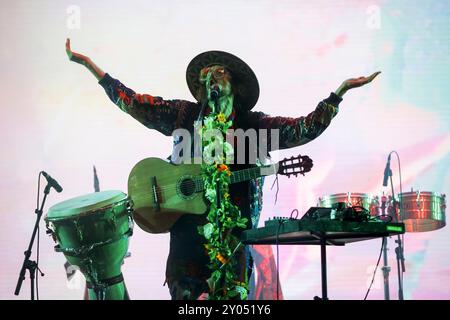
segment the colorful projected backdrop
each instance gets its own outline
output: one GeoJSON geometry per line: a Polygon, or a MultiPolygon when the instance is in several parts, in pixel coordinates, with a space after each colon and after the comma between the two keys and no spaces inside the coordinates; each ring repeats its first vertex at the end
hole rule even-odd
{"type": "MultiPolygon", "coordinates": [[[[382,74],[370,85],[350,92],[345,96],[338,115],[324,134],[309,144],[282,152],[280,157],[307,153],[314,161],[314,168],[307,176],[294,179],[280,178],[278,201],[274,205],[275,189],[271,190],[273,177],[267,179],[261,223],[272,216],[287,216],[296,207],[302,214],[322,196],[341,192],[358,192],[380,195],[391,190],[381,186],[387,154],[394,149],[401,155],[403,191],[418,190],[450,194],[450,145],[449,122],[450,49],[448,36],[450,4],[446,1],[217,1],[131,1],[125,7],[122,1],[76,1],[23,1],[5,2],[0,13],[1,65],[0,79],[2,102],[0,122],[2,130],[1,149],[0,298],[15,299],[13,292],[34,221],[38,171],[46,170],[60,182],[65,191],[50,194],[46,208],[72,197],[94,191],[92,166],[97,166],[101,190],[116,189],[126,191],[128,173],[134,164],[146,156],[165,158],[171,151],[172,140],[146,128],[114,106],[87,70],[68,61],[64,46],[66,37],[71,37],[73,49],[89,56],[105,70],[136,91],[169,98],[192,99],[185,83],[185,69],[190,60],[200,52],[213,49],[225,50],[240,56],[253,68],[260,82],[261,94],[256,110],[274,115],[291,116],[306,115],[345,79],[381,70],[382,74]]],[[[446,227],[437,231],[405,234],[406,271],[404,283],[405,299],[449,299],[450,265],[450,229],[446,227]]],[[[131,257],[125,260],[123,271],[130,295],[134,299],[169,299],[168,288],[163,286],[169,235],[148,235],[136,227],[130,246],[131,257]]],[[[331,299],[363,299],[378,257],[381,241],[374,240],[329,249],[329,295],[331,299]]],[[[285,299],[310,299],[320,293],[320,256],[318,247],[308,246],[280,247],[280,279],[285,299]]],[[[45,274],[40,280],[40,299],[82,299],[83,282],[79,275],[67,282],[62,254],[54,252],[52,239],[44,233],[42,223],[40,265],[45,274]]],[[[393,237],[389,242],[391,298],[397,298],[397,277],[393,237]]],[[[369,299],[383,299],[382,275],[379,269],[369,299]]],[[[392,158],[395,189],[399,193],[399,176],[396,158],[392,158]]],[[[29,299],[28,277],[18,298],[29,299]]]]}

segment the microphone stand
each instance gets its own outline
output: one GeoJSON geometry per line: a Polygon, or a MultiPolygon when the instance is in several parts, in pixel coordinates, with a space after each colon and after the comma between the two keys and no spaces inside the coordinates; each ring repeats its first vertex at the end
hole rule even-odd
{"type": "MultiPolygon", "coordinates": [[[[404,300],[403,293],[403,283],[402,276],[405,271],[406,271],[405,268],[402,242],[399,234],[397,236],[397,240],[394,241],[397,243],[397,247],[395,249],[397,263],[398,279],[398,294],[399,300],[404,300]]],[[[396,215],[398,211],[397,210],[397,202],[395,198],[392,177],[392,172],[390,169],[389,173],[393,203],[393,214],[396,215]]],[[[399,213],[400,221],[401,223],[401,217],[400,212],[399,213]]],[[[399,219],[395,219],[398,221],[399,219]]],[[[402,207],[401,210],[403,209],[402,207]]]]}
{"type": "MultiPolygon", "coordinates": [[[[391,269],[388,264],[388,257],[387,250],[388,252],[387,243],[387,237],[383,237],[382,239],[383,243],[383,267],[381,268],[383,272],[384,294],[385,301],[386,300],[390,300],[389,281],[389,274],[391,270],[391,269]]],[[[385,217],[386,202],[384,198],[384,194],[383,193],[382,204],[382,216],[385,217]]]]}
{"type": "Polygon", "coordinates": [[[46,199],[51,189],[51,186],[48,182],[44,190],[44,196],[40,208],[36,208],[35,212],[36,214],[36,220],[30,242],[28,248],[24,253],[25,256],[19,276],[14,294],[19,295],[23,281],[25,280],[25,275],[27,269],[30,273],[31,295],[31,300],[35,300],[34,296],[35,292],[34,279],[35,281],[36,270],[39,270],[41,276],[45,276],[42,272],[35,261],[30,260],[32,249],[39,225],[46,199]]]}

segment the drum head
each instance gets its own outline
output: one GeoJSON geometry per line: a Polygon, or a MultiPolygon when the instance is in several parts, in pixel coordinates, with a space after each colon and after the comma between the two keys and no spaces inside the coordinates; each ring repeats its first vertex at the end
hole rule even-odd
{"type": "Polygon", "coordinates": [[[84,195],[67,200],[59,203],[51,207],[48,212],[46,220],[71,218],[79,215],[82,213],[86,213],[94,211],[103,208],[107,207],[110,205],[127,198],[126,194],[120,191],[116,190],[109,190],[107,191],[97,192],[84,195]]]}

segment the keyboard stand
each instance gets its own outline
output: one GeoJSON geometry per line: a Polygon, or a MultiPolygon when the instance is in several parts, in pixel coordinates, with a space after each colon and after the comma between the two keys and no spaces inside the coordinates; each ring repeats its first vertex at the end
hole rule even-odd
{"type": "Polygon", "coordinates": [[[263,244],[278,245],[320,245],[321,255],[321,277],[322,297],[314,297],[314,300],[328,300],[327,279],[327,266],[326,245],[340,246],[344,246],[348,243],[363,241],[405,233],[405,225],[401,223],[369,222],[344,222],[332,220],[313,221],[307,220],[288,219],[284,221],[278,221],[270,220],[266,222],[264,227],[243,231],[241,237],[242,243],[256,245],[263,244]]]}

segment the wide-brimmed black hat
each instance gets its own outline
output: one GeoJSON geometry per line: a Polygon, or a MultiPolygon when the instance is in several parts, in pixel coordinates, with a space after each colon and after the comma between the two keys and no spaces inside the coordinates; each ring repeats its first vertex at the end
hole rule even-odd
{"type": "Polygon", "coordinates": [[[215,65],[220,65],[226,68],[231,73],[232,79],[232,84],[237,88],[235,98],[238,105],[242,108],[248,110],[252,109],[255,105],[259,96],[259,85],[256,76],[250,67],[243,61],[239,58],[229,53],[221,51],[207,51],[196,56],[188,65],[186,73],[186,78],[189,89],[193,96],[197,99],[197,95],[200,85],[199,78],[200,72],[203,68],[215,65]]]}

